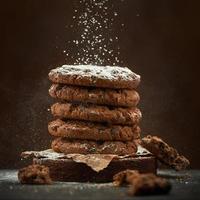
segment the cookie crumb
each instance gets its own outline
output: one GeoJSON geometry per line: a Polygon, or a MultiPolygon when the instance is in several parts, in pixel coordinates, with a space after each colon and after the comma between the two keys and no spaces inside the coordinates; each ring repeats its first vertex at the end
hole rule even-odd
{"type": "Polygon", "coordinates": [[[113,182],[114,186],[120,186],[128,184],[130,184],[134,176],[138,176],[139,172],[136,170],[131,170],[127,169],[127,170],[122,171],[118,173],[113,176],[113,182]]]}
{"type": "Polygon", "coordinates": [[[128,190],[128,194],[131,196],[136,196],[153,195],[168,194],[171,189],[171,185],[170,182],[163,178],[157,176],[151,173],[147,174],[138,174],[138,176],[135,175],[131,180],[131,183],[128,190]]]}
{"type": "Polygon", "coordinates": [[[52,182],[52,181],[49,174],[49,168],[43,165],[35,164],[34,164],[23,168],[18,171],[18,180],[23,184],[40,184],[38,185],[45,184],[51,184],[52,182]]]}
{"type": "Polygon", "coordinates": [[[167,194],[171,190],[171,186],[170,182],[163,178],[161,178],[151,173],[144,174],[140,174],[138,171],[134,170],[126,170],[118,173],[113,177],[113,184],[116,186],[120,186],[125,184],[130,186],[129,187],[128,194],[132,196],[149,195],[167,194]]]}

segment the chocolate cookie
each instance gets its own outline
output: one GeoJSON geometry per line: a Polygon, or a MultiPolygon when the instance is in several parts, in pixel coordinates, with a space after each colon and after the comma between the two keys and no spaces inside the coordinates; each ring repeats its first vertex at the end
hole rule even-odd
{"type": "Polygon", "coordinates": [[[64,65],[61,67],[59,67],[55,69],[52,69],[49,74],[49,78],[52,82],[57,83],[61,83],[70,85],[89,86],[97,87],[110,88],[124,88],[131,89],[135,88],[139,85],[140,81],[140,76],[132,72],[130,69],[121,67],[113,66],[114,67],[108,66],[104,66],[82,65],[64,65]]]}
{"type": "Polygon", "coordinates": [[[72,120],[63,121],[59,119],[56,120],[51,122],[50,122],[48,126],[49,133],[54,136],[60,137],[64,137],[70,139],[92,140],[99,141],[115,141],[113,140],[122,141],[130,141],[134,139],[138,139],[140,136],[141,129],[137,126],[127,126],[109,125],[105,125],[97,123],[88,122],[80,121],[70,121],[72,120]]]}
{"type": "Polygon", "coordinates": [[[19,170],[18,173],[18,178],[20,182],[20,183],[25,184],[51,184],[52,182],[49,173],[49,168],[43,165],[35,164],[34,165],[30,165],[26,167],[19,170]]]}
{"type": "Polygon", "coordinates": [[[55,138],[57,139],[53,140],[51,147],[55,152],[69,154],[73,153],[84,154],[107,154],[126,155],[132,154],[134,155],[137,151],[137,146],[133,141],[129,142],[121,142],[117,141],[113,142],[109,141],[101,142],[97,142],[85,140],[68,140],[64,138],[55,138]]]}
{"type": "Polygon", "coordinates": [[[150,173],[144,174],[140,174],[138,171],[134,170],[127,170],[117,173],[113,178],[113,182],[115,186],[119,186],[125,184],[130,184],[128,193],[133,196],[133,195],[137,196],[146,195],[165,194],[169,193],[169,192],[171,188],[171,184],[166,179],[162,178],[159,177],[154,174],[150,173]]]}
{"type": "Polygon", "coordinates": [[[153,154],[162,162],[168,165],[177,170],[181,170],[186,169],[189,165],[190,163],[188,159],[187,159],[183,156],[178,154],[177,150],[170,146],[166,143],[160,138],[156,136],[153,136],[149,135],[143,138],[142,139],[141,145],[148,150],[153,154]]]}
{"type": "Polygon", "coordinates": [[[139,94],[134,90],[122,89],[118,89],[98,88],[88,87],[72,86],[60,84],[53,84],[49,90],[49,94],[54,98],[56,98],[70,102],[81,102],[97,104],[102,105],[107,105],[127,107],[135,107],[138,103],[140,99],[139,94]]]}
{"type": "Polygon", "coordinates": [[[89,105],[76,104],[68,103],[56,103],[51,106],[51,110],[52,114],[56,117],[68,119],[81,120],[99,122],[104,122],[112,124],[120,124],[127,125],[138,124],[141,118],[141,113],[139,109],[135,108],[119,108],[103,106],[89,105]]]}

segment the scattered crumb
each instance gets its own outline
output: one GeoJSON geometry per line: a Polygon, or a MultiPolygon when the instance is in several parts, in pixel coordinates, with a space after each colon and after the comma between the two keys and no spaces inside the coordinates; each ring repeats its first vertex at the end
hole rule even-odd
{"type": "Polygon", "coordinates": [[[132,196],[147,195],[168,194],[171,189],[171,184],[166,179],[162,178],[159,177],[151,173],[144,174],[140,174],[138,171],[132,170],[127,170],[120,172],[113,176],[113,184],[116,186],[120,186],[126,184],[130,185],[129,186],[128,194],[132,196]]]}
{"type": "Polygon", "coordinates": [[[18,178],[20,182],[20,183],[25,184],[51,184],[52,182],[52,181],[49,174],[49,168],[43,165],[40,165],[36,164],[34,165],[30,165],[26,167],[19,170],[18,173],[18,178]]]}
{"type": "Polygon", "coordinates": [[[126,171],[122,171],[113,176],[113,182],[114,186],[120,186],[126,184],[130,184],[131,182],[131,181],[136,174],[136,177],[139,173],[138,171],[134,170],[124,170],[126,171]]]}

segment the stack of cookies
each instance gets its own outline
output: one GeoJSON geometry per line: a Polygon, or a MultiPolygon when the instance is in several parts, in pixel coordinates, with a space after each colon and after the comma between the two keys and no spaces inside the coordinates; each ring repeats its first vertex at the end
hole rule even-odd
{"type": "Polygon", "coordinates": [[[134,155],[137,150],[137,142],[140,137],[140,133],[139,122],[141,118],[141,111],[136,107],[139,101],[139,96],[135,89],[136,89],[140,82],[140,76],[134,73],[127,68],[104,66],[80,65],[64,65],[49,72],[49,79],[53,82],[49,92],[50,95],[58,101],[51,106],[51,113],[56,119],[48,124],[49,133],[55,137],[51,145],[53,150],[56,152],[68,154],[74,153],[83,154],[105,154],[128,155],[134,155]]]}
{"type": "Polygon", "coordinates": [[[51,105],[51,113],[56,119],[48,124],[48,129],[50,134],[55,138],[52,142],[52,149],[41,151],[29,151],[21,153],[23,157],[33,156],[33,165],[19,171],[19,180],[23,183],[39,184],[50,183],[49,176],[54,181],[93,182],[110,182],[114,178],[115,184],[119,185],[124,182],[133,183],[130,192],[135,195],[145,191],[145,194],[155,192],[168,192],[170,188],[166,181],[161,180],[154,175],[148,173],[156,173],[157,167],[157,159],[163,163],[172,167],[177,170],[185,169],[189,165],[189,161],[161,139],[155,136],[148,136],[140,140],[140,133],[139,122],[141,118],[141,113],[137,106],[139,100],[139,96],[135,89],[136,89],[140,82],[140,76],[134,73],[127,68],[118,67],[82,65],[64,65],[64,66],[51,70],[49,74],[49,78],[53,83],[48,93],[59,102],[51,105]],[[120,157],[111,155],[109,156],[104,154],[123,155],[120,157]],[[138,142],[144,149],[140,147],[137,152],[138,142]],[[62,155],[65,154],[83,154],[81,155],[62,155]],[[149,174],[147,175],[138,174],[143,173],[149,174]],[[130,178],[134,178],[134,182],[130,178]]]}

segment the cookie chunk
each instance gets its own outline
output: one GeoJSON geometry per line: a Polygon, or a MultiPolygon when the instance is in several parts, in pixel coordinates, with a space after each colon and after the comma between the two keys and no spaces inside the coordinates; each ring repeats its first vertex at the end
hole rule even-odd
{"type": "Polygon", "coordinates": [[[49,93],[51,97],[56,98],[70,102],[78,102],[91,103],[99,105],[109,105],[123,107],[135,107],[138,103],[140,99],[139,94],[134,90],[122,89],[118,89],[98,88],[88,87],[72,86],[60,84],[54,84],[49,88],[49,93]]]}
{"type": "Polygon", "coordinates": [[[48,124],[48,129],[50,134],[54,136],[60,137],[64,137],[67,139],[78,139],[85,140],[106,141],[131,141],[134,139],[139,139],[141,130],[140,130],[139,126],[129,126],[109,125],[89,122],[79,121],[70,121],[72,120],[63,121],[59,119],[53,121],[48,124]]]}
{"type": "Polygon", "coordinates": [[[49,173],[49,168],[43,165],[35,164],[34,165],[30,165],[26,167],[19,170],[18,173],[18,178],[20,182],[20,183],[25,184],[51,184],[52,182],[49,173]]]}
{"type": "Polygon", "coordinates": [[[128,184],[131,184],[134,177],[139,175],[139,172],[136,170],[132,170],[129,169],[122,171],[118,173],[113,176],[113,182],[114,186],[120,186],[128,184]]]}
{"type": "Polygon", "coordinates": [[[115,175],[114,174],[113,181],[115,182],[113,182],[115,186],[119,186],[124,184],[128,184],[130,185],[129,187],[128,194],[131,195],[146,195],[165,194],[169,193],[170,189],[171,189],[171,185],[166,179],[158,177],[154,174],[150,173],[145,174],[141,174],[137,171],[133,170],[126,170],[121,172],[120,172],[115,175]]]}
{"type": "Polygon", "coordinates": [[[132,178],[131,183],[129,187],[128,194],[132,196],[135,195],[135,196],[148,195],[155,195],[164,194],[168,194],[171,189],[171,184],[166,179],[158,177],[154,174],[140,174],[136,175],[132,175],[132,178]]]}
{"type": "Polygon", "coordinates": [[[177,150],[170,146],[166,143],[160,138],[156,136],[153,136],[149,135],[143,138],[142,139],[141,145],[157,157],[160,161],[176,170],[181,170],[186,169],[189,165],[190,163],[188,159],[178,153],[177,150]]]}
{"type": "Polygon", "coordinates": [[[116,124],[129,125],[138,124],[141,118],[141,113],[139,109],[135,108],[119,108],[103,106],[91,105],[87,105],[67,103],[56,103],[51,106],[51,113],[56,117],[68,119],[81,120],[97,122],[104,122],[112,124],[116,124]]]}
{"type": "Polygon", "coordinates": [[[55,138],[57,139],[53,140],[51,147],[55,152],[69,154],[73,153],[84,154],[109,154],[124,155],[135,154],[137,151],[137,146],[133,141],[129,142],[123,142],[115,141],[113,142],[109,141],[101,142],[97,142],[85,140],[68,140],[64,138],[55,138]]]}
{"type": "Polygon", "coordinates": [[[122,67],[112,66],[114,67],[108,66],[104,66],[82,65],[64,65],[61,67],[59,67],[55,69],[52,69],[49,74],[49,78],[52,82],[56,83],[60,83],[72,85],[87,86],[99,87],[108,88],[117,88],[115,89],[122,88],[133,89],[137,87],[139,85],[140,81],[140,76],[132,72],[130,69],[122,67]]]}

